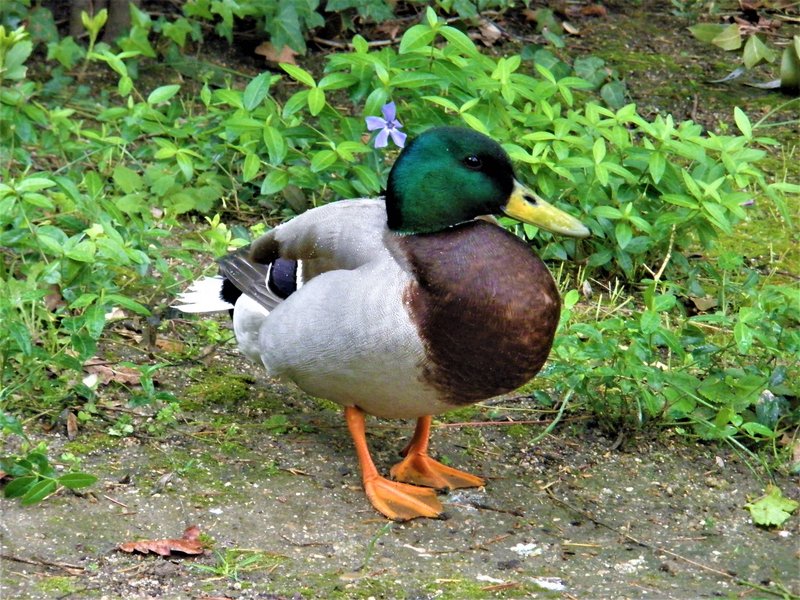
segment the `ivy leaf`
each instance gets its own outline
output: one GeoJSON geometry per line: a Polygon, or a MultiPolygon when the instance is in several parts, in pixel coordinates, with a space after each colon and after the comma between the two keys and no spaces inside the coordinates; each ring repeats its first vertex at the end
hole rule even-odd
{"type": "Polygon", "coordinates": [[[770,485],[767,489],[767,493],[756,501],[746,504],[745,507],[750,511],[753,522],[759,525],[768,527],[773,526],[778,526],[784,523],[799,506],[798,502],[783,496],[781,490],[776,486],[770,485]]]}
{"type": "Polygon", "coordinates": [[[758,36],[753,35],[748,40],[745,46],[743,54],[743,61],[746,67],[750,69],[763,62],[773,63],[777,56],[776,52],[764,44],[758,36]]]}
{"type": "Polygon", "coordinates": [[[712,43],[725,50],[736,50],[740,48],[742,44],[742,38],[738,24],[734,23],[726,27],[716,36],[712,39],[712,43]]]}

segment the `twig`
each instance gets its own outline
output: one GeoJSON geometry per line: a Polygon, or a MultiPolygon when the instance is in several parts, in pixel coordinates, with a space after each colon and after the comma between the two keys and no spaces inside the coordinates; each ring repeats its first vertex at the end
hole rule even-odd
{"type": "Polygon", "coordinates": [[[102,495],[103,497],[109,501],[128,510],[129,510],[129,506],[107,495],[103,494],[102,495]]]}
{"type": "Polygon", "coordinates": [[[86,571],[84,567],[67,563],[59,562],[54,562],[41,559],[29,559],[15,556],[3,553],[0,553],[0,558],[26,564],[48,567],[52,567],[64,570],[74,575],[80,574],[86,571]]]}
{"type": "Polygon", "coordinates": [[[323,546],[329,546],[333,544],[329,542],[297,542],[289,538],[288,536],[281,534],[280,537],[289,543],[294,546],[300,547],[323,546]]]}
{"type": "MultiPolygon", "coordinates": [[[[354,47],[352,43],[346,42],[340,42],[326,39],[315,36],[311,40],[321,45],[327,46],[339,49],[353,49],[354,47]]],[[[367,47],[378,47],[391,45],[398,42],[393,40],[379,40],[367,42],[367,47]]]]}
{"type": "Polygon", "coordinates": [[[661,266],[654,276],[654,281],[656,285],[659,281],[667,265],[671,258],[675,237],[676,231],[676,227],[674,224],[672,227],[668,249],[664,260],[661,266]]]}

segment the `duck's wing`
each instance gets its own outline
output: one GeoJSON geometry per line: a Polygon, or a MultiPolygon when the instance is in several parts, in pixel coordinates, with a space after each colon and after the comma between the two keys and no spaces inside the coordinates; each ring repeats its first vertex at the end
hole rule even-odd
{"type": "Polygon", "coordinates": [[[241,249],[219,260],[220,273],[236,287],[239,292],[251,297],[269,311],[304,283],[322,273],[338,269],[352,270],[378,258],[386,256],[388,252],[384,242],[386,227],[385,204],[382,199],[359,199],[340,201],[312,209],[270,231],[256,240],[250,247],[241,249]]]}

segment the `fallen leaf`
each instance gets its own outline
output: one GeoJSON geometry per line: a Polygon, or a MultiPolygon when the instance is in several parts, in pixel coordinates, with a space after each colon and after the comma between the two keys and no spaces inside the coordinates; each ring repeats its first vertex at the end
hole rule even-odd
{"type": "Polygon", "coordinates": [[[139,371],[129,367],[118,366],[112,367],[105,361],[97,357],[87,360],[84,364],[84,370],[90,374],[95,374],[103,385],[106,385],[112,381],[125,385],[136,385],[140,383],[141,374],[139,371]]]}
{"type": "Polygon", "coordinates": [[[484,45],[491,46],[503,36],[501,29],[491,22],[485,19],[482,19],[479,28],[480,36],[479,38],[484,45]]]}
{"type": "Polygon", "coordinates": [[[106,321],[119,320],[128,318],[128,316],[120,307],[114,306],[110,311],[105,314],[106,321]]]}
{"type": "Polygon", "coordinates": [[[78,433],[78,422],[75,414],[70,410],[67,415],[66,422],[67,437],[71,441],[77,437],[78,433]]]}
{"type": "Polygon", "coordinates": [[[166,338],[162,336],[160,336],[156,339],[155,346],[163,351],[177,354],[185,351],[185,344],[179,341],[166,338]]]}
{"type": "Polygon", "coordinates": [[[580,13],[584,16],[589,17],[596,17],[605,18],[607,15],[607,9],[602,5],[598,4],[594,4],[582,8],[580,13]]]}
{"type": "Polygon", "coordinates": [[[400,31],[400,24],[395,21],[386,21],[375,28],[376,32],[387,34],[390,40],[396,40],[400,31]]]}
{"type": "Polygon", "coordinates": [[[705,297],[690,297],[690,299],[696,308],[700,312],[705,312],[712,308],[718,306],[718,299],[708,296],[705,297]]]}
{"type": "Polygon", "coordinates": [[[50,312],[54,312],[58,309],[66,305],[61,294],[61,288],[56,284],[52,284],[49,289],[50,291],[45,295],[44,300],[45,306],[50,312]]]}
{"type": "Polygon", "coordinates": [[[279,51],[269,42],[263,42],[255,49],[255,53],[264,56],[269,62],[278,63],[297,64],[297,63],[294,57],[299,54],[288,46],[283,46],[279,51]]]}
{"type": "Polygon", "coordinates": [[[118,546],[119,550],[129,553],[138,552],[145,554],[152,552],[161,556],[169,556],[176,552],[191,555],[201,554],[204,552],[202,544],[199,540],[200,531],[198,526],[190,526],[185,531],[182,538],[172,539],[144,540],[123,543],[118,546]]]}
{"type": "Polygon", "coordinates": [[[769,485],[766,494],[754,502],[746,504],[745,507],[750,511],[753,522],[762,526],[778,526],[784,523],[797,508],[800,504],[792,499],[784,497],[780,489],[777,486],[769,485]]]}

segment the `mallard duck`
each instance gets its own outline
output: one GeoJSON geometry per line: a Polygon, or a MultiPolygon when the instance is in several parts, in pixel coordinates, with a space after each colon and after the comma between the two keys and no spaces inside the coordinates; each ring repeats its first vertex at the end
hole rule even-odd
{"type": "Polygon", "coordinates": [[[559,319],[560,297],[553,278],[541,260],[518,238],[483,216],[501,213],[556,233],[583,238],[590,233],[577,219],[550,205],[517,180],[507,153],[492,139],[474,131],[456,127],[436,127],[423,132],[404,148],[390,172],[384,198],[341,200],[309,210],[261,236],[247,248],[219,260],[220,276],[200,281],[181,297],[181,309],[188,312],[233,309],[233,327],[241,351],[273,377],[293,382],[307,393],[341,404],[360,465],[363,487],[374,508],[392,520],[440,516],[443,509],[435,491],[484,485],[484,479],[439,463],[427,454],[432,416],[514,390],[534,377],[547,358],[559,319]],[[385,418],[416,419],[416,428],[400,462],[390,470],[391,480],[380,475],[371,458],[365,434],[365,413],[385,418]]]}

